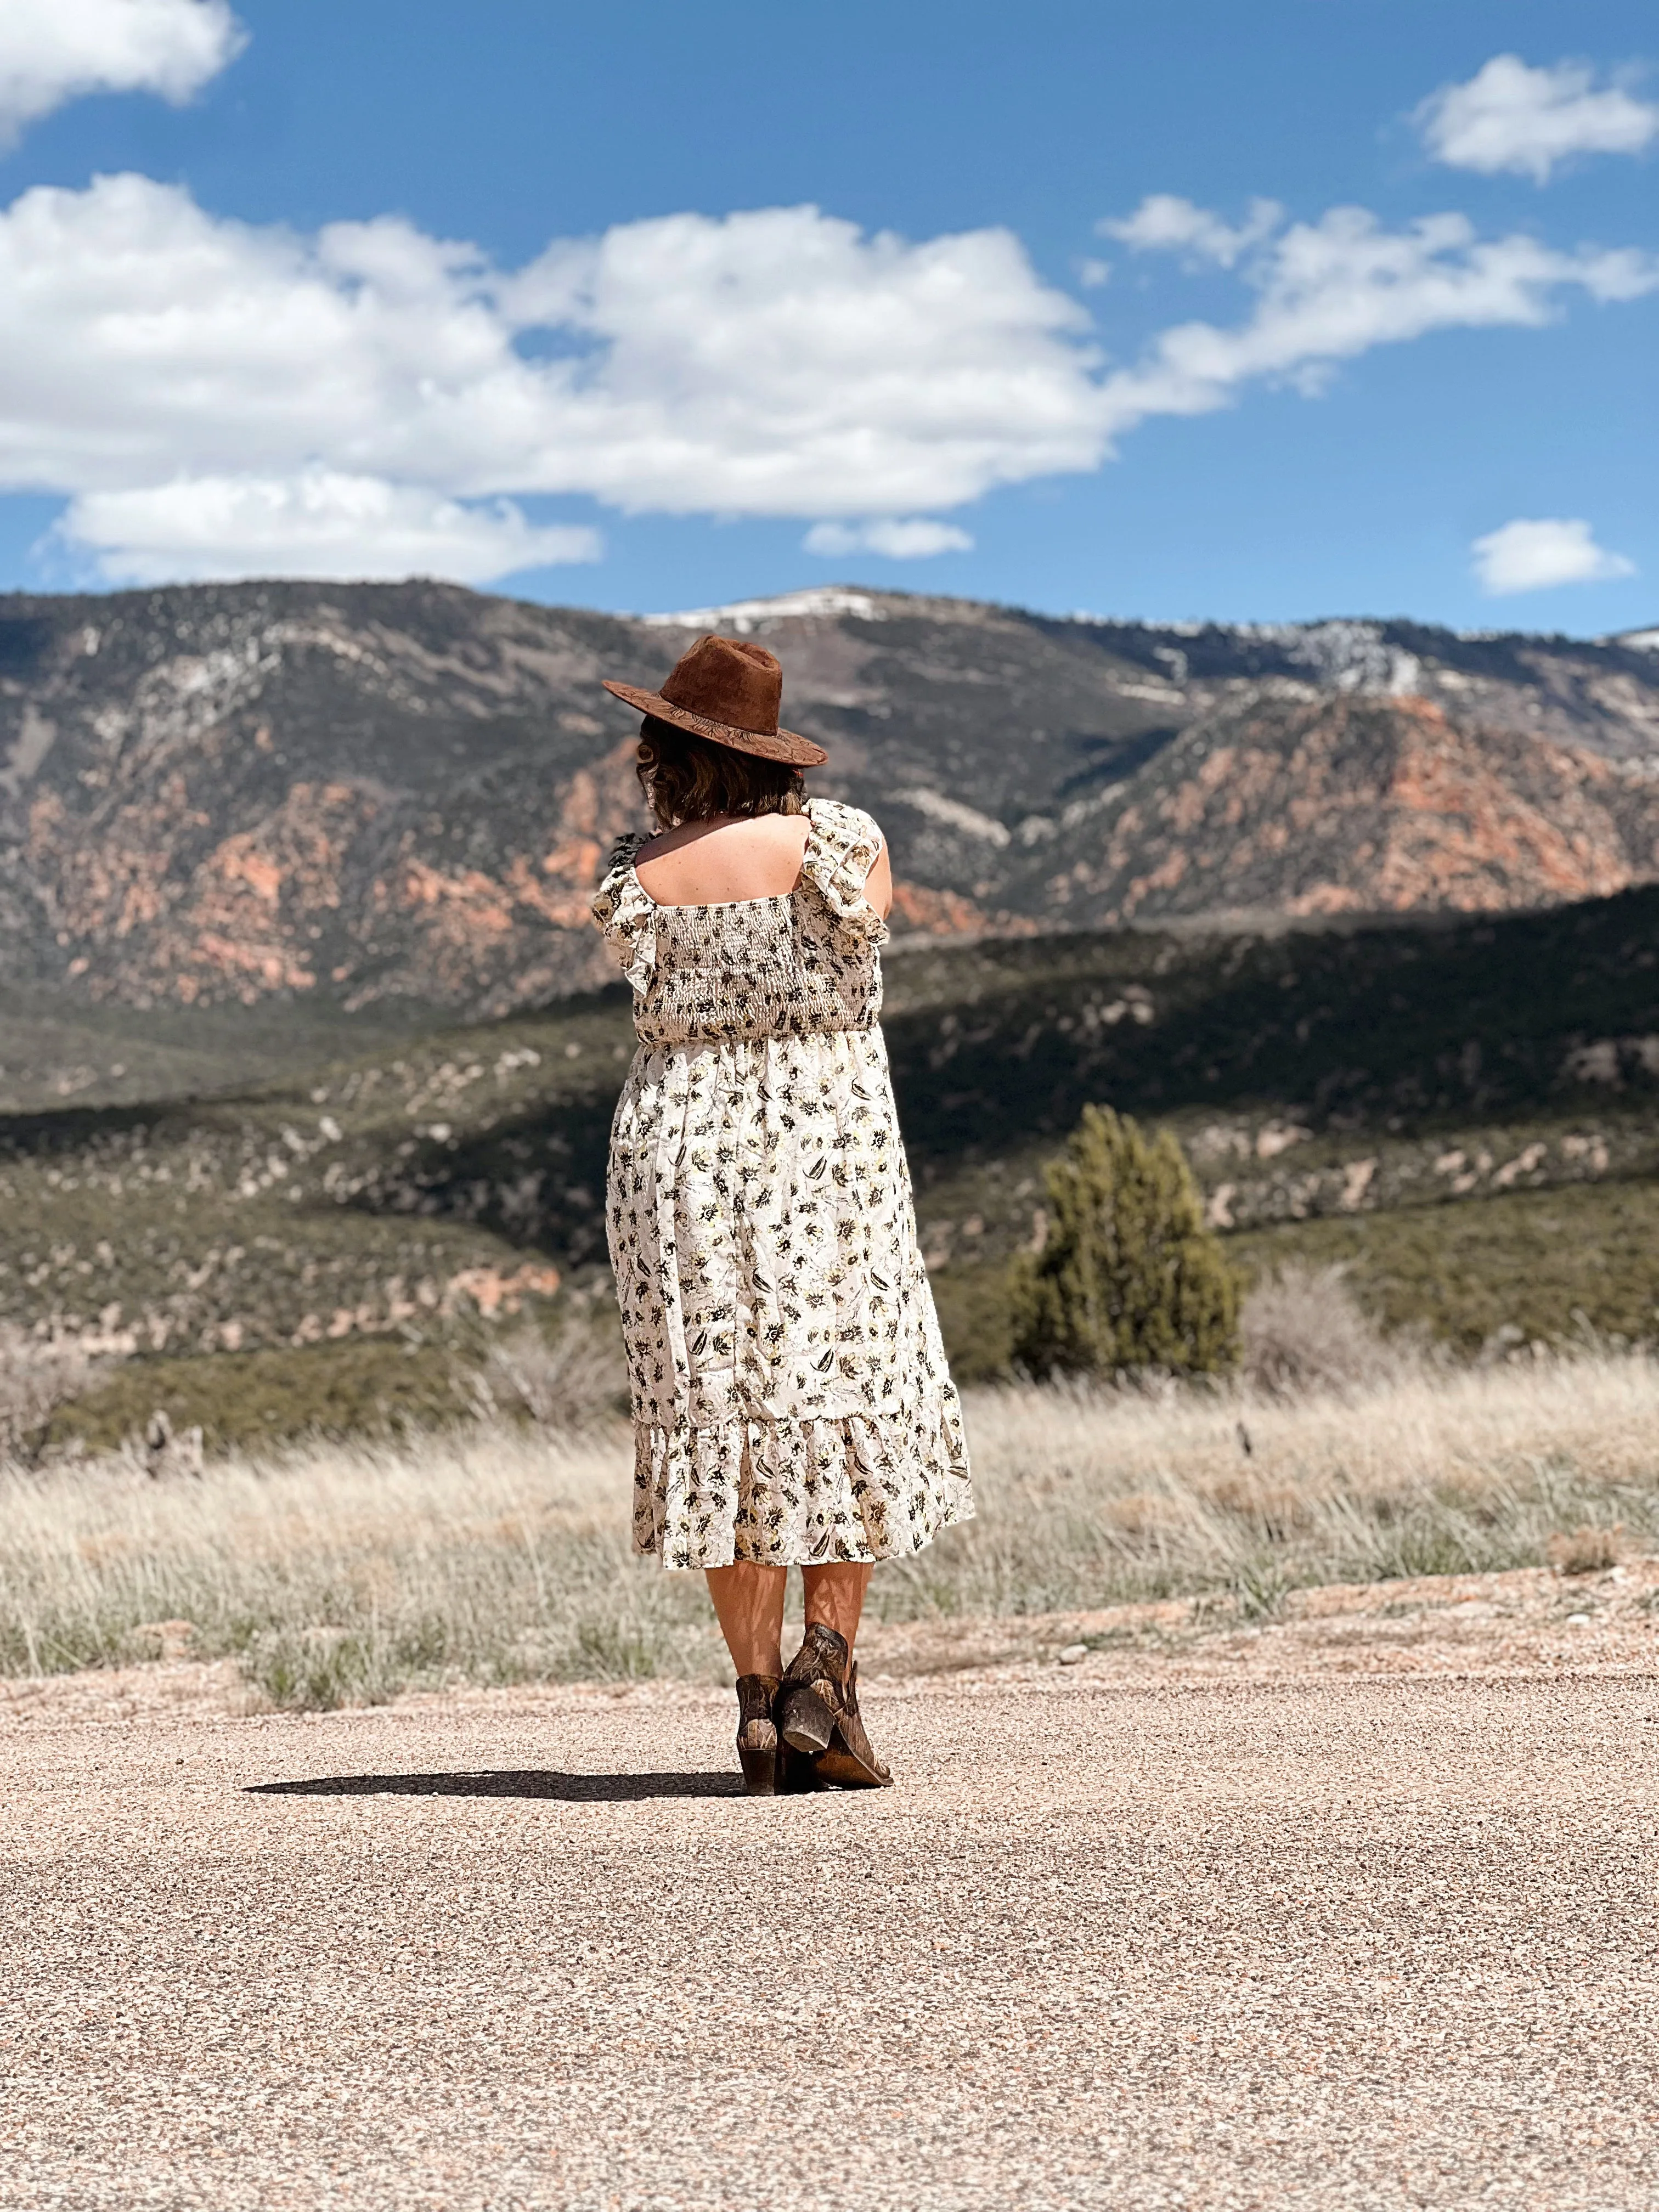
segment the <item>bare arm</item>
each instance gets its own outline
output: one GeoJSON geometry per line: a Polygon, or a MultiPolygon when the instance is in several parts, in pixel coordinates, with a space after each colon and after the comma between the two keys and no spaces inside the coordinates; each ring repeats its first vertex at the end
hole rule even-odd
{"type": "Polygon", "coordinates": [[[884,920],[890,915],[893,897],[893,885],[889,850],[884,837],[876,859],[866,880],[865,895],[866,900],[884,920]]]}

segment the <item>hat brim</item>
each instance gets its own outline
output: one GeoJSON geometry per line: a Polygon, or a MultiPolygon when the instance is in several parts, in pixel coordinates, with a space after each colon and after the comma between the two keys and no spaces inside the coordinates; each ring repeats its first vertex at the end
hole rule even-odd
{"type": "Polygon", "coordinates": [[[605,690],[638,711],[732,750],[794,766],[809,767],[823,764],[829,757],[824,748],[805,737],[781,728],[772,732],[758,732],[717,721],[674,704],[660,694],[609,679],[601,679],[605,690]]]}

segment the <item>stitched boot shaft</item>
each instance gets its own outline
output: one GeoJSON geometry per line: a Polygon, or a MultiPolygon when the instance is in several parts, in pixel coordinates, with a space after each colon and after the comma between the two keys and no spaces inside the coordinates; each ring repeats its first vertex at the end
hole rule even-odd
{"type": "Polygon", "coordinates": [[[774,1708],[781,1679],[758,1674],[738,1676],[736,1686],[739,1708],[738,1740],[757,1749],[774,1749],[777,1741],[774,1708]]]}
{"type": "Polygon", "coordinates": [[[747,1674],[738,1677],[738,1721],[737,1747],[748,1795],[767,1796],[777,1793],[780,1746],[775,1710],[781,1685],[779,1678],[758,1674],[747,1674]]]}
{"type": "Polygon", "coordinates": [[[820,1622],[809,1626],[801,1648],[785,1673],[778,1703],[779,1723],[785,1741],[793,1750],[812,1756],[821,1753],[829,1746],[842,1707],[850,1653],[845,1638],[820,1622]]]}

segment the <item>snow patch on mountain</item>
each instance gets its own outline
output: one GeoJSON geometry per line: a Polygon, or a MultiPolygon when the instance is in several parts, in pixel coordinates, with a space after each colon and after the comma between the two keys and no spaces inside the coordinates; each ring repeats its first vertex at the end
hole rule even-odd
{"type": "Polygon", "coordinates": [[[1310,669],[1322,683],[1338,691],[1367,696],[1395,696],[1417,692],[1421,685],[1422,664],[1418,657],[1385,641],[1380,623],[1364,621],[1334,620],[1310,625],[1254,626],[1245,634],[1281,643],[1291,659],[1310,669]]]}
{"type": "Polygon", "coordinates": [[[704,630],[717,629],[742,635],[780,620],[842,616],[866,621],[884,621],[887,613],[873,595],[842,587],[809,587],[768,599],[758,599],[687,611],[641,615],[637,619],[648,627],[704,630]]]}

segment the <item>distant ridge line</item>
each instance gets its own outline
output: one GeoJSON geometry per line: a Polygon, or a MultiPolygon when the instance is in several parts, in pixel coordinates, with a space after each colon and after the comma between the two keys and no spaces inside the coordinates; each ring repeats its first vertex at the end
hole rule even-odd
{"type": "Polygon", "coordinates": [[[1389,629],[1410,629],[1468,643],[1492,642],[1511,638],[1570,636],[1574,642],[1659,653],[1659,626],[1583,636],[1503,626],[1462,629],[1401,613],[1385,617],[1322,616],[1287,621],[1230,620],[1215,617],[1164,618],[1076,609],[1058,614],[1012,602],[938,596],[855,585],[817,586],[678,611],[647,611],[624,617],[648,628],[701,629],[725,623],[742,633],[761,623],[843,617],[863,621],[888,621],[896,604],[918,615],[939,615],[945,610],[1010,615],[1083,628],[1189,637],[1219,635],[1252,641],[1287,644],[1311,636],[1346,633],[1381,641],[1389,629]]]}

